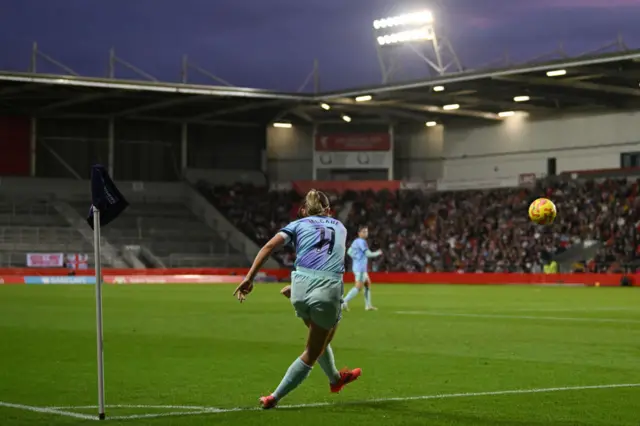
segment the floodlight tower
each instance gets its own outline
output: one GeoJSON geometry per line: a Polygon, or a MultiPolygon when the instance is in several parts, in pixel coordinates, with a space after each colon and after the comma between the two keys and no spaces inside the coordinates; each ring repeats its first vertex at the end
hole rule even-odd
{"type": "Polygon", "coordinates": [[[448,72],[455,71],[459,72],[463,70],[459,60],[449,40],[437,33],[434,17],[430,10],[422,11],[380,19],[373,22],[373,28],[377,51],[382,74],[383,84],[392,81],[394,76],[401,67],[401,60],[402,50],[407,47],[427,65],[430,74],[444,75],[448,72]]]}

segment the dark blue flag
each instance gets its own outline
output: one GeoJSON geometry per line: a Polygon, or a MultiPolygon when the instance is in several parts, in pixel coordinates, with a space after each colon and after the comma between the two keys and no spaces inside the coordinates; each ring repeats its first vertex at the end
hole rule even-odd
{"type": "Polygon", "coordinates": [[[105,226],[116,218],[127,208],[129,204],[117,188],[103,165],[93,165],[91,171],[91,182],[92,204],[87,221],[92,230],[94,226],[94,222],[93,205],[100,211],[100,225],[105,226]]]}

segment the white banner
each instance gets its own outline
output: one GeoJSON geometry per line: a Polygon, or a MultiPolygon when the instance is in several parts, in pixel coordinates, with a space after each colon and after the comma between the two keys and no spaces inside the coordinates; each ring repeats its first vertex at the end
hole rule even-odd
{"type": "Polygon", "coordinates": [[[393,164],[393,151],[314,151],[315,161],[315,167],[319,169],[389,169],[393,164]]]}
{"type": "Polygon", "coordinates": [[[64,267],[64,253],[27,253],[27,267],[40,267],[44,268],[49,267],[64,267]]]}

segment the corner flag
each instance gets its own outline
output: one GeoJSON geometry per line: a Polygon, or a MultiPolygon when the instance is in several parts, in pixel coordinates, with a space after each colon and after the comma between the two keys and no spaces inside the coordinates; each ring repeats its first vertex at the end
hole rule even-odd
{"type": "Polygon", "coordinates": [[[105,226],[117,217],[127,208],[129,204],[115,185],[103,165],[93,165],[91,172],[91,182],[92,204],[87,221],[90,227],[94,229],[94,207],[100,211],[100,226],[105,226]]]}
{"type": "Polygon", "coordinates": [[[87,221],[94,232],[94,253],[95,275],[96,313],[97,357],[98,376],[99,420],[105,420],[105,409],[104,376],[103,337],[102,310],[102,282],[101,259],[101,226],[105,226],[118,217],[129,205],[115,185],[103,165],[93,165],[91,171],[91,193],[92,203],[87,221]]]}

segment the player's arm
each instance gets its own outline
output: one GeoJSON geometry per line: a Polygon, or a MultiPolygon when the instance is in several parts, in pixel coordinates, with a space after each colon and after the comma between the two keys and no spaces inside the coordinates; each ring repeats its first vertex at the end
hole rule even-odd
{"type": "Polygon", "coordinates": [[[254,286],[253,281],[258,272],[274,250],[285,244],[285,238],[279,233],[263,246],[256,256],[252,265],[249,271],[245,277],[235,290],[232,296],[236,297],[241,304],[252,291],[254,286]]]}
{"type": "Polygon", "coordinates": [[[283,246],[286,242],[282,232],[277,234],[263,246],[256,256],[252,265],[249,271],[246,276],[246,280],[253,281],[260,269],[269,257],[271,256],[272,252],[278,248],[283,246]]]}
{"type": "Polygon", "coordinates": [[[380,250],[373,252],[371,250],[367,249],[365,252],[366,257],[369,258],[375,258],[380,256],[381,254],[382,256],[382,251],[380,250]]]}
{"type": "Polygon", "coordinates": [[[362,246],[362,250],[367,258],[374,258],[379,257],[382,253],[381,249],[374,252],[373,252],[369,249],[368,244],[364,241],[363,240],[362,246]]]}
{"type": "Polygon", "coordinates": [[[347,251],[347,255],[352,258],[354,257],[355,253],[355,251],[353,245],[352,246],[351,245],[347,251]]]}

